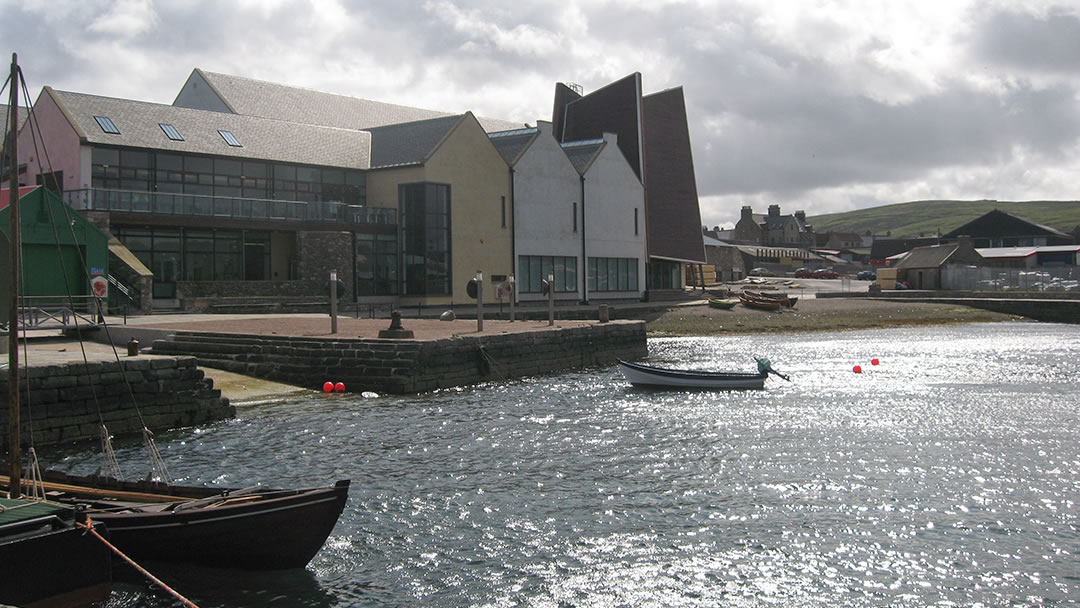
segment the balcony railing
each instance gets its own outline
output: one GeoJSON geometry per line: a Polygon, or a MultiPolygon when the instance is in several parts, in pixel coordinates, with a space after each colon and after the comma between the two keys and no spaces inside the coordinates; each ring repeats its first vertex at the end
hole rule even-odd
{"type": "Polygon", "coordinates": [[[65,202],[76,209],[85,210],[179,216],[274,220],[285,221],[326,221],[350,224],[397,224],[397,213],[395,209],[354,205],[331,201],[311,202],[260,199],[105,189],[66,190],[63,195],[65,202]]]}

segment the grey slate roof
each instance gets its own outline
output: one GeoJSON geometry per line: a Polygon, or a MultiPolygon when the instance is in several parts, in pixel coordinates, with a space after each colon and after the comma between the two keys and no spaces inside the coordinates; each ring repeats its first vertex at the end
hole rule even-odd
{"type": "Polygon", "coordinates": [[[605,145],[604,139],[593,139],[574,142],[568,142],[561,144],[570,161],[581,175],[585,174],[593,161],[605,145]]]}
{"type": "Polygon", "coordinates": [[[488,133],[489,138],[508,165],[513,166],[525,150],[529,147],[539,134],[539,128],[526,128],[488,133]]]}
{"type": "Polygon", "coordinates": [[[423,163],[453,128],[463,120],[464,115],[455,115],[408,123],[389,125],[370,129],[371,139],[371,168],[382,168],[394,166],[418,164],[423,163]]]}
{"type": "Polygon", "coordinates": [[[941,266],[956,252],[959,247],[955,242],[949,244],[935,245],[915,248],[910,251],[908,255],[894,267],[901,269],[937,268],[941,266]]]}
{"type": "MultiPolygon", "coordinates": [[[[454,116],[450,113],[380,102],[236,76],[196,70],[237,114],[349,129],[365,129],[442,117],[454,116]]],[[[486,131],[495,131],[521,127],[519,123],[495,119],[477,118],[486,131]]]]}
{"type": "Polygon", "coordinates": [[[167,105],[59,91],[46,87],[46,91],[66,110],[87,143],[259,159],[273,161],[361,169],[369,168],[371,135],[367,132],[184,108],[167,105]],[[105,133],[95,120],[95,116],[109,117],[120,131],[119,135],[105,133]],[[185,141],[170,141],[158,123],[172,124],[179,132],[185,141]],[[217,130],[231,131],[243,147],[235,147],[227,144],[217,130]]]}

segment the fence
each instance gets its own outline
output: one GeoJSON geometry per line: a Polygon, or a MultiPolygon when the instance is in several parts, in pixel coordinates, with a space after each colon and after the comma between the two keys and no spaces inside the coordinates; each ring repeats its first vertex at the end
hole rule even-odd
{"type": "Polygon", "coordinates": [[[956,265],[942,268],[941,283],[943,289],[959,290],[1053,292],[1080,292],[1080,267],[1074,266],[1030,268],[1030,269],[964,266],[956,265]]]}

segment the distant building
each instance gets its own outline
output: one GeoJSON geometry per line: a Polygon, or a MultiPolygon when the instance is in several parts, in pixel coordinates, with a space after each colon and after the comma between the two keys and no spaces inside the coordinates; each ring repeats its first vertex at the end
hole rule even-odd
{"type": "Polygon", "coordinates": [[[781,215],[779,205],[770,205],[766,215],[754,214],[751,206],[744,206],[741,211],[741,216],[734,229],[735,243],[747,245],[761,245],[773,247],[795,247],[809,249],[815,246],[815,239],[812,226],[807,223],[805,211],[800,210],[791,215],[781,215]]]}
{"type": "Polygon", "coordinates": [[[942,240],[947,242],[956,240],[961,236],[970,236],[975,246],[982,248],[1016,247],[1054,245],[1068,245],[1074,243],[1074,236],[1054,228],[1033,222],[1006,212],[995,209],[969,222],[942,236],[942,240]]]}
{"type": "Polygon", "coordinates": [[[982,266],[985,262],[975,249],[970,238],[962,237],[953,243],[916,247],[893,266],[899,273],[899,278],[908,282],[912,289],[936,290],[942,288],[942,276],[945,266],[982,266]]]}

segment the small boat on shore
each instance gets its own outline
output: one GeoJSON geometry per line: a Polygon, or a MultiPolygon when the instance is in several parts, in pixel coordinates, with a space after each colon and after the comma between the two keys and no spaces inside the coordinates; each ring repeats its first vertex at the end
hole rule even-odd
{"type": "Polygon", "coordinates": [[[710,307],[730,310],[740,301],[736,299],[731,299],[709,298],[708,302],[710,307]]]}
{"type": "Polygon", "coordinates": [[[740,296],[740,302],[745,306],[756,309],[770,311],[779,311],[783,305],[780,301],[753,295],[747,292],[743,292],[740,296]]]}
{"type": "Polygon", "coordinates": [[[798,296],[791,296],[785,293],[776,293],[753,291],[746,291],[742,292],[754,298],[780,302],[783,307],[794,307],[798,300],[798,296]]]}
{"type": "Polygon", "coordinates": [[[758,372],[739,372],[671,369],[645,365],[619,360],[619,366],[625,378],[634,386],[660,388],[715,389],[762,389],[770,372],[787,380],[787,377],[773,370],[768,359],[758,358],[758,372]]]}

